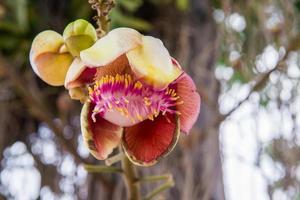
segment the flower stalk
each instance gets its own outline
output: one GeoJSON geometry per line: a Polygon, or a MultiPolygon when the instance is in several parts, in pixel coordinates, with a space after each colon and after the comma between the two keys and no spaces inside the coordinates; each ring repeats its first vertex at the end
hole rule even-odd
{"type": "Polygon", "coordinates": [[[143,200],[150,200],[152,199],[161,193],[170,188],[174,186],[174,181],[171,175],[170,179],[169,179],[164,183],[156,188],[148,194],[146,196],[143,200]]]}
{"type": "Polygon", "coordinates": [[[110,20],[108,15],[110,10],[115,6],[115,1],[113,0],[88,0],[88,1],[90,4],[92,9],[97,11],[97,15],[93,17],[96,22],[98,27],[96,31],[99,38],[100,38],[106,34],[109,30],[110,24],[110,20]]]}
{"type": "Polygon", "coordinates": [[[106,159],[105,162],[106,165],[109,166],[110,166],[120,161],[124,158],[125,154],[122,152],[120,152],[120,153],[116,155],[106,159]]]}
{"type": "Polygon", "coordinates": [[[172,180],[172,174],[168,173],[160,175],[148,176],[142,177],[138,180],[141,182],[145,182],[150,183],[159,181],[164,180],[169,181],[167,180],[172,180]]]}
{"type": "MultiPolygon", "coordinates": [[[[125,155],[121,161],[121,164],[123,172],[123,179],[126,185],[127,193],[127,199],[130,200],[140,200],[141,198],[140,189],[140,185],[136,167],[130,161],[125,155]]],[[[120,150],[121,151],[122,151],[121,147],[120,150]]]]}
{"type": "Polygon", "coordinates": [[[120,168],[111,166],[93,165],[85,164],[84,167],[89,173],[121,173],[124,171],[120,168]]]}

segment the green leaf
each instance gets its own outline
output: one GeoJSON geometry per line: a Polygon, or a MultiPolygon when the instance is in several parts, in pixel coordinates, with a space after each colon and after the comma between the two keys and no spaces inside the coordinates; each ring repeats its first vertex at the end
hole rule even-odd
{"type": "Polygon", "coordinates": [[[115,27],[124,26],[129,27],[142,31],[149,31],[152,29],[152,25],[148,22],[142,19],[130,16],[123,14],[119,9],[115,9],[111,11],[110,16],[112,20],[112,26],[115,27]]]}
{"type": "Polygon", "coordinates": [[[11,21],[18,31],[20,34],[20,32],[23,33],[27,31],[29,26],[28,25],[28,5],[27,0],[20,0],[10,1],[6,0],[8,8],[13,11],[12,16],[14,17],[11,21]]]}
{"type": "Polygon", "coordinates": [[[10,22],[3,21],[2,23],[0,20],[0,30],[7,31],[7,32],[16,33],[16,34],[19,33],[19,29],[18,28],[14,23],[10,22]]]}
{"type": "Polygon", "coordinates": [[[10,50],[16,47],[19,42],[20,42],[18,38],[17,39],[14,35],[10,35],[6,34],[8,35],[0,35],[0,49],[6,50],[10,50]]]}
{"type": "Polygon", "coordinates": [[[16,17],[18,24],[19,28],[24,32],[26,32],[28,29],[28,15],[27,0],[16,0],[15,4],[16,6],[16,17]]]}
{"type": "Polygon", "coordinates": [[[298,0],[296,0],[294,3],[294,5],[297,11],[300,12],[300,1],[298,0]]]}
{"type": "Polygon", "coordinates": [[[141,0],[117,0],[117,5],[121,5],[122,6],[129,11],[133,12],[137,10],[143,3],[143,1],[141,0]]]}

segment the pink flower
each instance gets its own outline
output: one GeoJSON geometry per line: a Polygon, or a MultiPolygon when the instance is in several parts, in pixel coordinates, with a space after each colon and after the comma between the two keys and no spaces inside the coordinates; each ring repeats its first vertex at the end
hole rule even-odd
{"type": "MultiPolygon", "coordinates": [[[[126,154],[133,163],[145,166],[153,165],[173,149],[178,139],[180,132],[188,133],[197,119],[200,109],[200,97],[192,80],[181,68],[176,60],[171,57],[161,41],[153,37],[143,35],[133,29],[125,28],[116,28],[90,46],[92,47],[81,49],[79,54],[73,55],[73,59],[67,70],[64,81],[65,87],[70,90],[88,86],[88,98],[83,107],[81,114],[81,126],[84,140],[92,154],[98,159],[102,160],[107,158],[117,146],[121,144],[126,154]]],[[[36,66],[33,60],[31,65],[36,66]]]]}

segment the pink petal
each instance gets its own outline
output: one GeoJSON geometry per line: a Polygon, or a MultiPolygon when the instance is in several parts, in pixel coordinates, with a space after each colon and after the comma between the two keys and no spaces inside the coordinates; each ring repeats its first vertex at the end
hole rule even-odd
{"type": "Polygon", "coordinates": [[[175,85],[177,95],[181,98],[177,101],[183,101],[183,103],[176,106],[176,109],[181,113],[179,117],[180,121],[180,125],[181,131],[182,131],[187,134],[188,134],[198,117],[200,110],[200,102],[201,104],[200,95],[196,92],[196,87],[191,77],[185,73],[177,79],[175,85]]]}
{"type": "Polygon", "coordinates": [[[83,136],[84,141],[90,152],[94,157],[100,160],[103,160],[107,158],[109,154],[111,154],[114,148],[115,148],[119,145],[122,135],[122,128],[109,122],[102,118],[96,115],[96,122],[93,122],[91,115],[93,110],[94,106],[89,103],[85,103],[82,109],[81,116],[81,128],[83,136]]]}
{"type": "Polygon", "coordinates": [[[162,116],[164,115],[159,115],[154,121],[146,120],[134,126],[126,128],[123,137],[123,147],[125,152],[133,163],[143,166],[149,166],[154,164],[161,158],[165,156],[173,149],[177,142],[180,133],[179,128],[179,123],[178,118],[174,115],[162,116]]]}

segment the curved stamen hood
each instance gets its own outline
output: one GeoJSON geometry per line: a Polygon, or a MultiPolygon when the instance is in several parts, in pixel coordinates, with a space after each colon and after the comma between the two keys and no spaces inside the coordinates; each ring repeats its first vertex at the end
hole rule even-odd
{"type": "Polygon", "coordinates": [[[93,111],[93,119],[95,122],[95,115],[99,114],[100,116],[113,123],[124,127],[131,126],[147,119],[153,120],[161,111],[162,114],[169,113],[179,113],[173,109],[178,104],[183,102],[178,101],[180,97],[176,94],[174,89],[167,88],[160,91],[155,90],[151,85],[144,84],[139,81],[133,81],[130,75],[105,76],[100,79],[101,80],[95,82],[94,86],[89,88],[90,98],[91,102],[95,104],[95,107],[93,111]]]}

